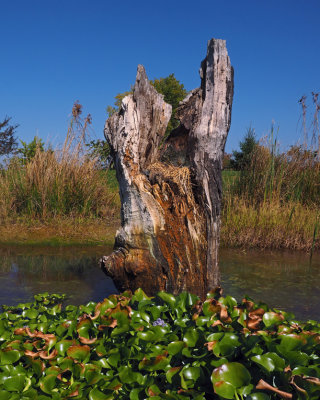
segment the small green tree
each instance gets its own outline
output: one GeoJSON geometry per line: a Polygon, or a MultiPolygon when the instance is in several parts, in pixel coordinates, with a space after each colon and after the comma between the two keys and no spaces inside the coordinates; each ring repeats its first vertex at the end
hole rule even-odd
{"type": "Polygon", "coordinates": [[[17,150],[17,154],[21,154],[22,155],[21,160],[23,164],[25,164],[33,158],[38,150],[43,151],[45,150],[44,145],[45,145],[41,138],[35,136],[33,140],[30,143],[20,140],[22,147],[17,150]]]}
{"type": "MultiPolygon", "coordinates": [[[[172,115],[167,128],[166,132],[166,136],[174,129],[179,125],[179,121],[175,118],[175,114],[180,102],[185,98],[188,93],[183,84],[178,81],[172,72],[168,77],[151,80],[150,82],[155,88],[157,92],[164,95],[164,100],[172,106],[172,115]]],[[[115,96],[115,101],[113,106],[108,106],[106,110],[109,117],[120,109],[121,103],[124,97],[132,93],[133,89],[132,87],[131,90],[126,92],[120,93],[115,96]]]]}
{"type": "Polygon", "coordinates": [[[113,106],[108,105],[106,109],[107,113],[108,117],[109,117],[116,112],[119,111],[123,98],[132,93],[133,89],[132,88],[130,89],[132,90],[117,94],[114,98],[115,99],[114,104],[113,106]]]}
{"type": "Polygon", "coordinates": [[[179,121],[175,118],[175,114],[180,102],[185,98],[188,93],[183,84],[178,80],[176,78],[173,73],[164,78],[154,79],[151,83],[159,93],[164,95],[164,100],[172,106],[172,115],[167,128],[166,132],[166,136],[174,129],[178,127],[179,121]]]}
{"type": "Polygon", "coordinates": [[[95,158],[98,160],[99,166],[103,169],[109,168],[111,163],[110,154],[110,148],[106,140],[98,139],[96,140],[92,140],[87,144],[86,145],[88,149],[88,156],[91,158],[95,158]]]}
{"type": "MultiPolygon", "coordinates": [[[[175,118],[175,114],[180,102],[185,98],[188,92],[172,72],[168,77],[151,80],[150,82],[155,88],[157,92],[164,95],[164,100],[172,106],[172,115],[166,130],[165,137],[169,135],[171,131],[179,126],[179,121],[175,118]]],[[[109,165],[109,160],[110,150],[106,141],[98,139],[87,144],[89,148],[89,154],[94,157],[98,157],[103,168],[109,165]],[[106,153],[106,156],[102,155],[106,153]]],[[[122,99],[133,92],[133,87],[130,88],[132,90],[117,94],[114,98],[115,99],[113,107],[112,105],[107,106],[106,110],[108,117],[109,117],[120,110],[122,99]]]]}
{"type": "Polygon", "coordinates": [[[15,151],[17,147],[17,140],[15,136],[15,132],[18,125],[10,125],[9,123],[11,119],[10,117],[5,117],[3,121],[1,122],[0,123],[0,156],[7,155],[15,151]]]}
{"type": "Polygon", "coordinates": [[[255,134],[255,130],[250,126],[247,130],[242,142],[241,140],[239,145],[240,151],[232,151],[232,157],[230,161],[230,165],[232,169],[237,170],[246,170],[249,166],[254,152],[258,143],[255,134]]]}

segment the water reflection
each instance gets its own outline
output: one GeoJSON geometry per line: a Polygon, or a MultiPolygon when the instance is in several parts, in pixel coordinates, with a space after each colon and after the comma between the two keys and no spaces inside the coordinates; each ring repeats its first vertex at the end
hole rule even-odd
{"type": "Polygon", "coordinates": [[[246,294],[247,294],[257,301],[261,300],[276,308],[294,312],[297,318],[301,320],[313,319],[320,320],[320,306],[319,302],[320,294],[320,255],[314,255],[311,263],[308,255],[298,252],[263,251],[252,251],[244,252],[240,250],[230,249],[221,249],[220,262],[222,281],[222,285],[226,293],[231,294],[239,300],[246,294]]]}
{"type": "Polygon", "coordinates": [[[111,279],[107,278],[98,267],[97,262],[100,256],[111,252],[110,248],[94,246],[96,247],[53,248],[41,247],[12,247],[0,248],[0,304],[6,304],[11,305],[32,300],[34,294],[47,291],[51,293],[64,293],[68,295],[68,303],[77,304],[85,303],[91,300],[95,301],[99,301],[111,294],[117,292],[111,279]]]}
{"type": "MultiPolygon", "coordinates": [[[[91,300],[99,301],[113,293],[117,292],[112,281],[102,273],[97,265],[97,261],[101,255],[110,253],[112,249],[101,246],[87,247],[68,247],[58,248],[33,246],[29,247],[21,246],[19,247],[0,247],[0,304],[6,304],[11,305],[32,300],[34,294],[47,291],[51,293],[64,293],[68,295],[68,302],[72,304],[83,304],[91,300]]],[[[220,249],[220,264],[222,280],[222,285],[226,294],[230,294],[240,300],[246,293],[257,301],[263,301],[274,307],[294,312],[297,318],[302,320],[313,319],[320,320],[319,298],[320,294],[320,255],[314,255],[311,265],[307,255],[296,252],[244,251],[231,249],[220,249]]]]}

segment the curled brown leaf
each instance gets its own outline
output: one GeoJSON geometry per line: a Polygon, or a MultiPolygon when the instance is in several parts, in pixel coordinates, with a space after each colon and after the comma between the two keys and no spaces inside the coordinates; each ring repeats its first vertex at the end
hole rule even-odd
{"type": "Polygon", "coordinates": [[[277,388],[274,387],[269,384],[262,379],[261,378],[256,386],[256,389],[264,390],[268,390],[273,392],[277,394],[284,399],[292,399],[292,394],[287,392],[282,391],[277,388]]]}

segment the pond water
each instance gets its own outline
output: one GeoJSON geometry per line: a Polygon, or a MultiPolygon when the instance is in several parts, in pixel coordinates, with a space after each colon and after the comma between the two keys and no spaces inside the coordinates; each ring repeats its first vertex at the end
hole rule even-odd
{"type": "MultiPolygon", "coordinates": [[[[98,260],[101,255],[110,253],[113,249],[101,246],[67,247],[60,248],[48,247],[24,246],[14,247],[0,247],[0,304],[12,305],[32,300],[34,294],[45,292],[54,293],[64,293],[68,295],[67,303],[76,304],[83,304],[91,300],[99,301],[116,291],[112,280],[104,275],[98,266],[98,260]]],[[[221,249],[220,256],[220,263],[222,282],[225,294],[230,294],[240,301],[246,293],[256,301],[261,300],[276,308],[294,312],[297,318],[302,320],[313,319],[320,320],[320,254],[314,255],[311,264],[309,256],[298,252],[258,251],[244,251],[232,249],[221,249]]]]}

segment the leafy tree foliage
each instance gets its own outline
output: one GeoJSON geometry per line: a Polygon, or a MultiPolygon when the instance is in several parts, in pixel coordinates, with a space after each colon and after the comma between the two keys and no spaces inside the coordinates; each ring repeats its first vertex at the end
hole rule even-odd
{"type": "Polygon", "coordinates": [[[119,110],[122,102],[123,98],[132,93],[133,90],[132,87],[130,91],[126,91],[122,93],[117,94],[114,98],[115,98],[114,106],[111,106],[109,105],[106,110],[109,117],[119,110]]]}
{"type": "MultiPolygon", "coordinates": [[[[151,80],[150,82],[155,88],[157,92],[164,95],[164,100],[172,106],[172,115],[167,127],[166,136],[174,129],[179,125],[179,121],[175,117],[175,113],[178,107],[180,101],[184,99],[188,93],[183,84],[178,81],[172,72],[168,77],[151,80]]],[[[132,93],[133,89],[132,87],[131,90],[116,95],[115,98],[114,106],[107,106],[107,113],[109,117],[120,109],[121,103],[124,97],[132,93]]]]}
{"type": "Polygon", "coordinates": [[[24,164],[25,164],[32,159],[35,155],[37,151],[37,150],[44,151],[44,145],[45,145],[41,138],[35,136],[33,140],[30,143],[20,140],[22,147],[18,149],[17,153],[22,155],[21,159],[24,164]]]}
{"type": "Polygon", "coordinates": [[[258,144],[256,138],[254,129],[250,126],[247,130],[242,142],[240,140],[240,151],[232,151],[232,157],[230,161],[230,165],[232,169],[239,170],[246,170],[249,166],[255,149],[258,144]]]}
{"type": "MultiPolygon", "coordinates": [[[[172,115],[166,131],[165,137],[167,137],[171,131],[179,125],[179,121],[174,117],[180,101],[184,99],[188,93],[184,86],[172,73],[168,77],[151,80],[150,82],[155,88],[157,92],[164,95],[164,100],[172,106],[172,115]]],[[[94,157],[98,157],[101,162],[101,166],[104,168],[109,166],[109,160],[110,150],[106,141],[98,139],[98,140],[90,142],[87,146],[89,147],[90,155],[94,157]]],[[[126,91],[118,94],[114,97],[115,101],[113,106],[109,105],[106,109],[108,117],[109,117],[120,110],[122,99],[133,92],[133,86],[130,91],[126,91]]]]}
{"type": "Polygon", "coordinates": [[[98,139],[96,140],[92,140],[87,144],[86,145],[89,151],[89,157],[98,159],[98,162],[101,168],[105,169],[109,167],[110,167],[111,162],[110,155],[110,148],[108,144],[105,140],[98,139]]]}
{"type": "Polygon", "coordinates": [[[11,119],[10,117],[5,117],[3,121],[1,122],[0,123],[0,156],[5,155],[7,155],[13,152],[17,147],[17,140],[15,136],[15,131],[18,126],[19,125],[10,125],[9,123],[11,119]]]}
{"type": "Polygon", "coordinates": [[[158,92],[164,95],[164,100],[172,106],[172,115],[167,127],[166,134],[167,135],[174,129],[178,127],[179,121],[175,118],[175,114],[178,107],[180,101],[181,101],[185,98],[187,94],[187,90],[185,89],[183,84],[181,84],[179,80],[178,81],[172,72],[168,77],[156,79],[150,82],[155,88],[158,92]]]}

